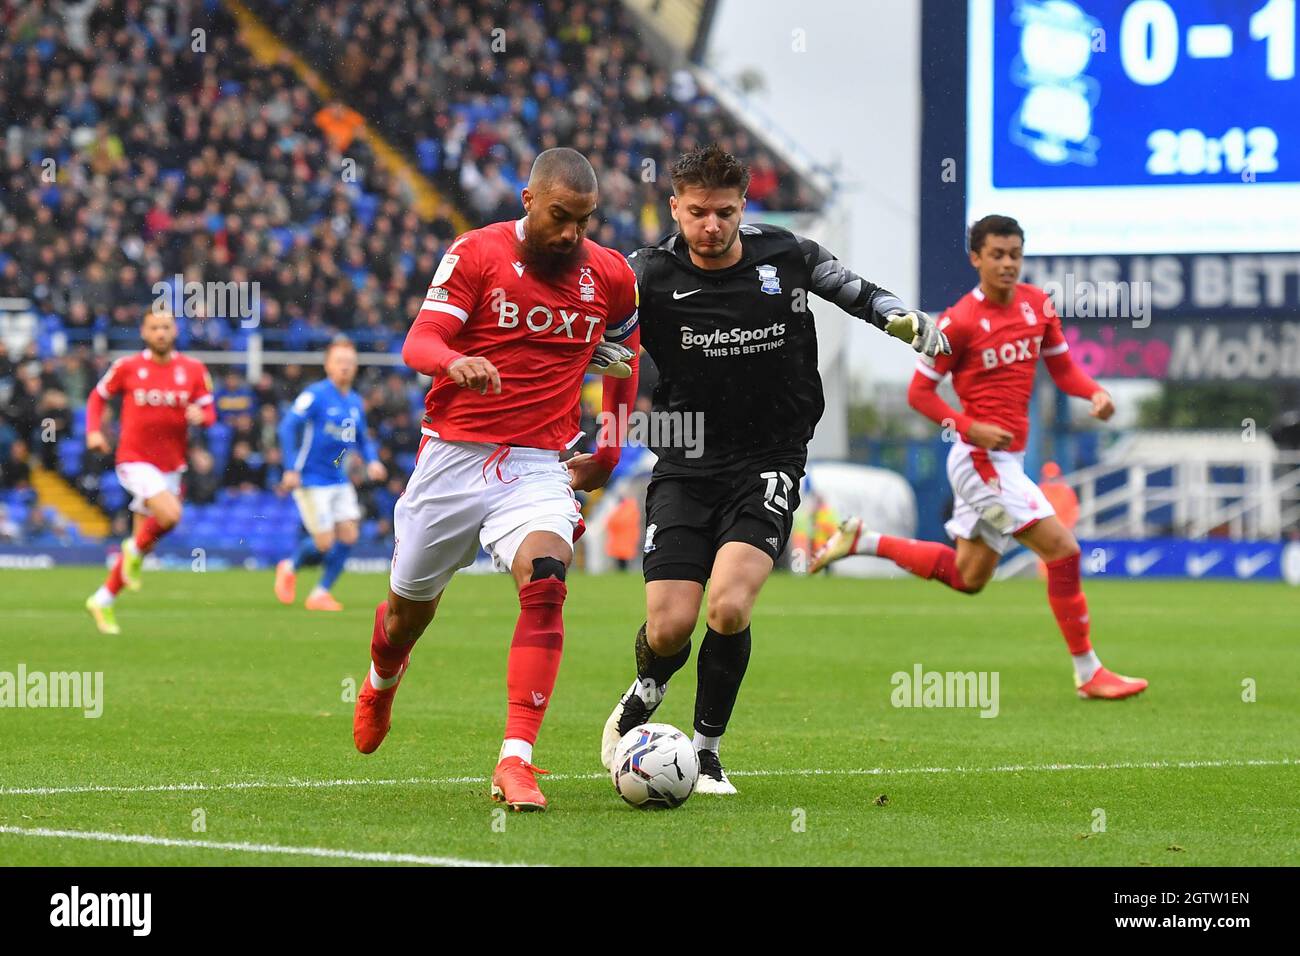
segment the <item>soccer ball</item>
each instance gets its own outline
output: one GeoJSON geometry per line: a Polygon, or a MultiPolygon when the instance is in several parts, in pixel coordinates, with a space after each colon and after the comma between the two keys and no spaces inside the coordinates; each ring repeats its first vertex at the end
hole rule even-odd
{"type": "Polygon", "coordinates": [[[661,723],[648,723],[637,726],[622,737],[615,751],[611,774],[614,788],[627,803],[642,808],[675,808],[684,803],[693,791],[699,772],[697,756],[691,739],[675,727],[661,723]]]}

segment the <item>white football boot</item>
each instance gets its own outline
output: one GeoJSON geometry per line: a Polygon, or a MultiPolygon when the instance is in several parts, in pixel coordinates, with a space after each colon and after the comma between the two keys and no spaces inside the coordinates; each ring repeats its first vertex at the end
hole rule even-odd
{"type": "Polygon", "coordinates": [[[604,727],[601,748],[601,762],[606,769],[612,771],[614,753],[621,738],[628,732],[639,725],[648,722],[663,699],[668,685],[655,685],[654,680],[648,679],[635,681],[615,706],[604,727]],[[646,698],[654,702],[647,705],[646,698]]]}
{"type": "Polygon", "coordinates": [[[734,795],[738,792],[727,776],[716,751],[705,749],[698,749],[697,754],[699,765],[699,773],[694,793],[718,795],[734,795]]]}
{"type": "Polygon", "coordinates": [[[850,517],[841,523],[822,548],[817,552],[808,568],[808,575],[815,574],[835,561],[855,553],[862,528],[862,520],[857,517],[850,517]]]}

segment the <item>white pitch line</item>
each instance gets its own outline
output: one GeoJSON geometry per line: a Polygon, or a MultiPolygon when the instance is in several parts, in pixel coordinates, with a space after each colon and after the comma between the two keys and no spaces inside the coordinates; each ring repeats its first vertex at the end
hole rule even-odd
{"type": "Polygon", "coordinates": [[[274,854],[382,863],[402,863],[431,866],[460,867],[487,867],[519,864],[502,864],[451,857],[382,852],[366,852],[317,847],[300,847],[280,845],[167,838],[147,835],[89,831],[13,827],[0,825],[0,834],[30,837],[80,840],[153,846],[232,851],[259,854],[274,854]]]}
{"type": "MultiPolygon", "coordinates": [[[[1082,764],[1066,763],[1007,765],[984,767],[823,768],[763,770],[728,770],[728,775],[734,777],[875,776],[946,775],[1090,771],[1238,768],[1300,766],[1300,759],[1275,759],[1124,762],[1082,764]]],[[[310,780],[294,779],[279,781],[258,780],[222,783],[184,783],[126,786],[91,785],[56,787],[0,788],[0,797],[100,793],[144,793],[295,789],[328,789],[348,787],[417,785],[430,786],[487,783],[489,778],[481,776],[457,776],[440,778],[350,779],[310,780]]],[[[551,781],[596,780],[608,777],[607,773],[555,774],[548,777],[551,781]]]]}

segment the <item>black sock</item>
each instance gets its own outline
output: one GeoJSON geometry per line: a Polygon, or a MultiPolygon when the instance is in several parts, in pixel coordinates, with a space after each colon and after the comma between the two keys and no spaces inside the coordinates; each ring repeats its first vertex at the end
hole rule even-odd
{"type": "Polygon", "coordinates": [[[657,685],[664,685],[689,659],[691,648],[690,639],[677,653],[664,657],[657,655],[649,645],[646,630],[646,624],[643,623],[637,634],[635,642],[635,653],[638,680],[653,679],[657,685]]]}
{"type": "Polygon", "coordinates": [[[751,646],[751,632],[748,626],[733,635],[722,635],[709,628],[702,642],[697,660],[698,678],[694,725],[695,731],[703,736],[718,737],[725,732],[749,661],[751,646]]]}

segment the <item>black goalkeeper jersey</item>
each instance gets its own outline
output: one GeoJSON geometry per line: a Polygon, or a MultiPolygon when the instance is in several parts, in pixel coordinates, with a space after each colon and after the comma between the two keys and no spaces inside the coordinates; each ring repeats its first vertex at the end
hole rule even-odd
{"type": "Polygon", "coordinates": [[[650,446],[660,459],[655,473],[700,474],[763,458],[806,458],[806,447],[824,410],[823,388],[817,366],[817,345],[810,293],[826,298],[849,313],[883,328],[886,313],[904,307],[893,294],[854,274],[819,244],[773,225],[741,225],[742,259],[730,268],[710,271],[693,266],[684,240],[676,232],[656,246],[639,249],[628,258],[638,280],[641,341],[661,375],[653,394],[653,408],[662,423],[694,415],[703,431],[690,446],[668,437],[676,433],[668,426],[650,429],[650,446]]]}

